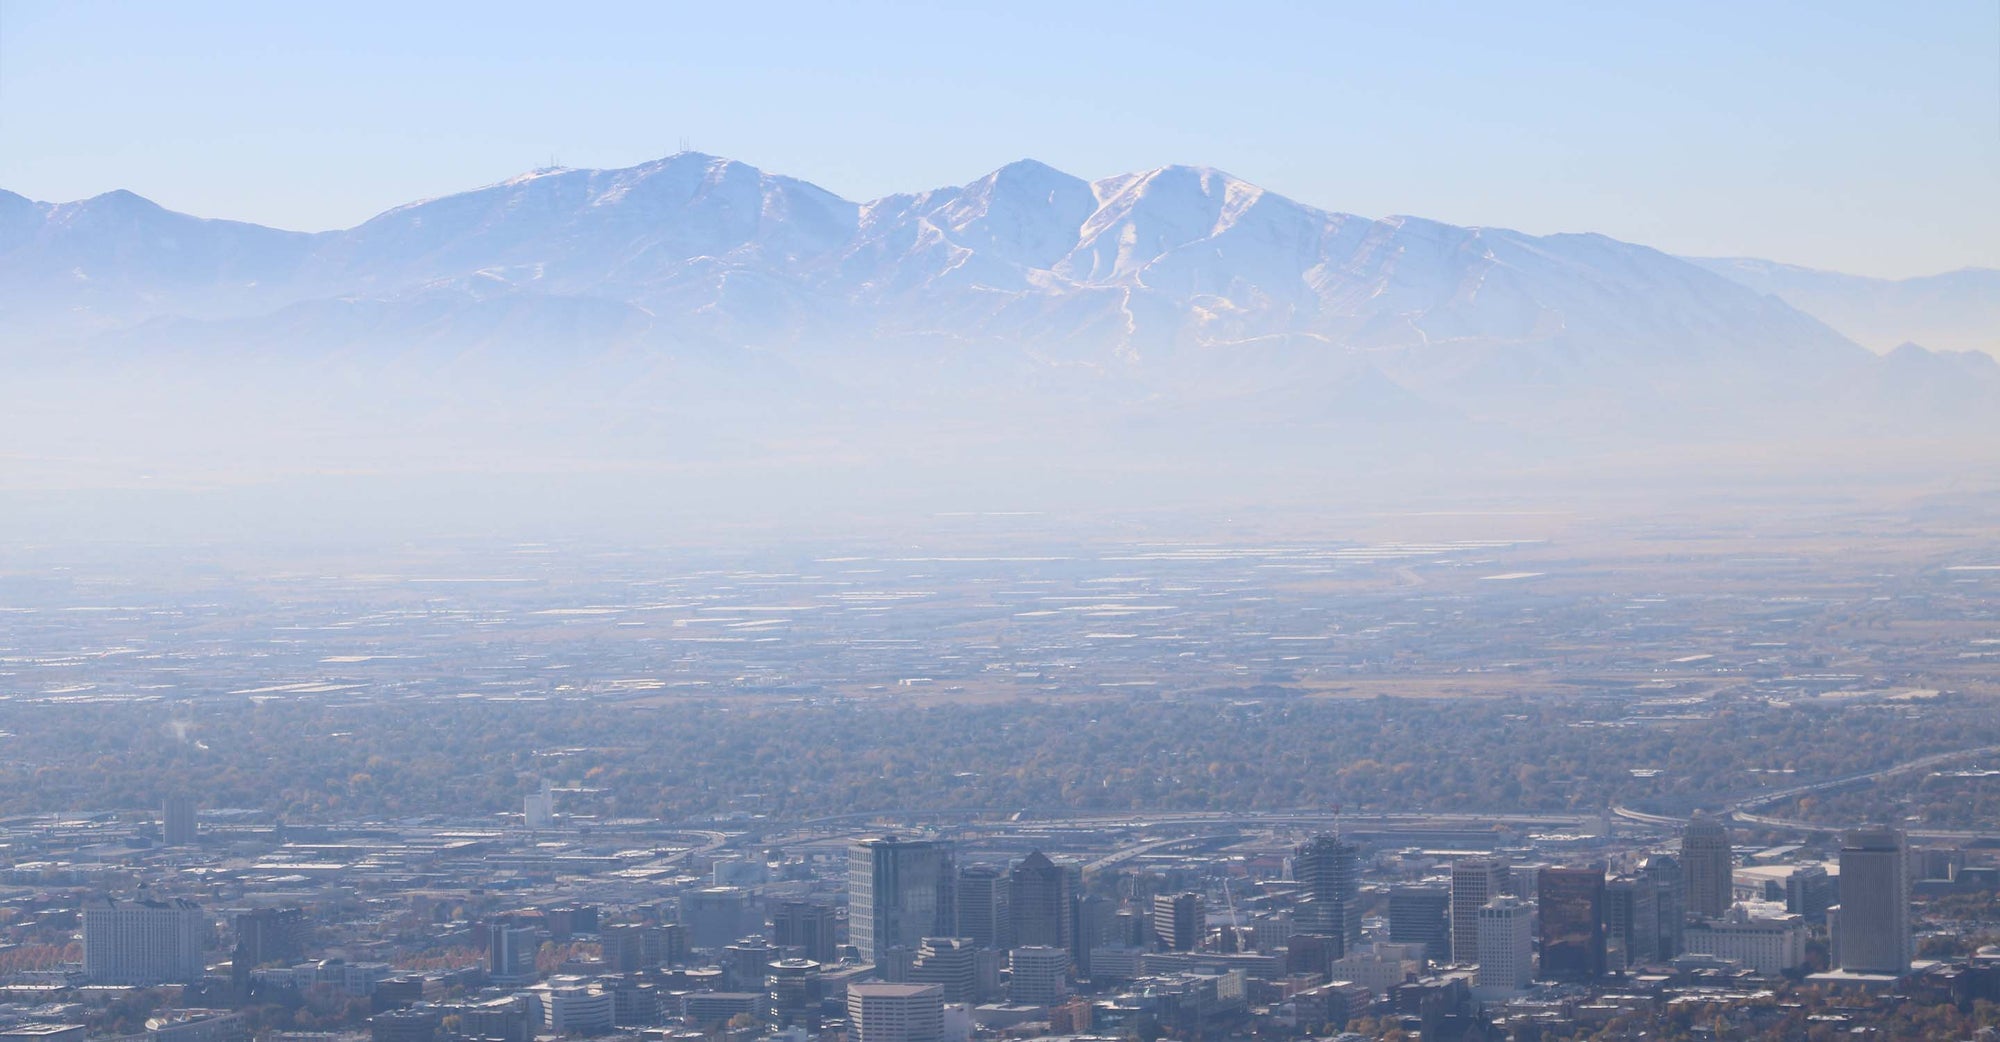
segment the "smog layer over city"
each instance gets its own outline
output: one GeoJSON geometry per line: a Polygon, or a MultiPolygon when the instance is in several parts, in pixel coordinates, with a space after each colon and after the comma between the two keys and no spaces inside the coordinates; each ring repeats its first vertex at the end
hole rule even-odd
{"type": "Polygon", "coordinates": [[[1990,3],[1654,8],[1303,5],[601,7],[0,3],[0,1042],[1140,1042],[1986,1039],[2000,1035],[2000,11],[1990,3]]]}

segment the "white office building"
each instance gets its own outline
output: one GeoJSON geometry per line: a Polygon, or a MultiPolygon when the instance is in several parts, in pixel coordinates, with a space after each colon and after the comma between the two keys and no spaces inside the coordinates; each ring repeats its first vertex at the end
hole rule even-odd
{"type": "Polygon", "coordinates": [[[1731,960],[1766,976],[1775,976],[1803,965],[1807,930],[1803,918],[1795,914],[1755,917],[1739,904],[1725,918],[1692,923],[1685,928],[1684,943],[1686,952],[1731,960]]]}
{"type": "Polygon", "coordinates": [[[943,1042],[943,989],[935,985],[879,983],[868,982],[847,985],[847,1003],[851,1042],[943,1042]]]}
{"type": "Polygon", "coordinates": [[[1070,958],[1067,949],[1050,946],[1026,946],[1013,949],[1009,955],[1009,1000],[1018,1005],[1052,1006],[1066,998],[1069,991],[1067,980],[1070,958]]]}
{"type": "Polygon", "coordinates": [[[1526,991],[1534,977],[1533,939],[1534,935],[1533,906],[1514,897],[1502,896],[1491,901],[1480,909],[1478,917],[1478,967],[1475,982],[1477,991],[1482,998],[1503,998],[1526,991]]]}
{"type": "Polygon", "coordinates": [[[198,980],[205,970],[202,953],[209,926],[199,905],[184,899],[119,901],[105,895],[86,899],[82,908],[84,971],[90,982],[104,984],[147,985],[198,980]]]}
{"type": "Polygon", "coordinates": [[[1422,972],[1425,946],[1421,944],[1378,944],[1366,949],[1355,951],[1331,963],[1330,980],[1353,982],[1367,987],[1377,1001],[1386,998],[1390,989],[1418,976],[1422,972]]]}
{"type": "Polygon", "coordinates": [[[543,1021],[548,1032],[558,1035],[584,1036],[611,1033],[614,1021],[614,996],[608,991],[584,985],[580,979],[554,980],[531,990],[541,1006],[543,1021]]]}

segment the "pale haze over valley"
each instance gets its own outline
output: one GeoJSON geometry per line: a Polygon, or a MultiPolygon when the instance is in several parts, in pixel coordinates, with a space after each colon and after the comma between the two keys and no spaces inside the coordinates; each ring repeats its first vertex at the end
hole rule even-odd
{"type": "Polygon", "coordinates": [[[0,24],[0,313],[9,378],[0,389],[0,490],[21,533],[198,534],[208,525],[388,532],[849,520],[961,510],[1286,512],[1672,488],[1761,488],[1838,476],[1921,484],[1989,473],[2000,451],[2000,285],[1990,56],[1951,28],[1979,24],[1978,6],[1927,8],[1904,26],[1931,41],[1922,62],[1897,63],[1905,38],[1795,10],[1682,12],[1670,18],[1574,11],[1561,35],[1473,11],[1434,21],[1399,15],[1246,9],[1256,48],[1201,51],[1198,11],[1163,5],[1141,19],[1074,13],[1066,33],[951,11],[922,29],[875,11],[870,80],[811,73],[824,46],[862,24],[804,9],[769,26],[758,53],[725,59],[737,29],[711,13],[628,10],[620,29],[563,26],[533,46],[504,23],[390,9],[289,22],[135,10],[91,23],[82,8],[12,2],[0,24]],[[1582,99],[1550,62],[1582,63],[1601,97],[1582,99]],[[917,40],[976,37],[990,44],[948,60],[917,40]],[[1127,46],[1107,62],[1072,61],[1092,34],[1127,46]],[[1371,41],[1326,62],[1304,39],[1371,41]],[[1924,169],[1893,181],[1888,141],[1924,169]],[[668,126],[704,147],[650,150],[668,126]],[[1932,113],[1927,124],[1893,118],[1897,97],[1932,113]]]}
{"type": "Polygon", "coordinates": [[[1994,0],[1622,3],[1325,2],[601,4],[0,0],[0,1042],[1995,1042],[2000,1033],[2000,9],[1994,0]]]}
{"type": "Polygon", "coordinates": [[[623,170],[540,169],[482,188],[398,207],[351,229],[309,235],[172,212],[127,191],[56,204],[0,195],[0,292],[17,376],[7,392],[13,492],[176,489],[198,501],[276,482],[471,481],[531,489],[587,471],[767,509],[773,485],[789,485],[841,507],[953,508],[1178,507],[1276,496],[1290,505],[1317,481],[1369,481],[1394,490],[1413,475],[1478,485],[1528,470],[1585,478],[1631,455],[1676,481],[1716,461],[1795,472],[1833,463],[1925,471],[1995,458],[2000,429],[2000,365],[1992,356],[2000,273],[1971,269],[1928,280],[1869,280],[1746,260],[1689,259],[1595,234],[1534,235],[1399,216],[1373,218],[1316,209],[1208,167],[1172,166],[1088,181],[1027,159],[963,184],[860,201],[730,159],[685,152],[623,170]]]}

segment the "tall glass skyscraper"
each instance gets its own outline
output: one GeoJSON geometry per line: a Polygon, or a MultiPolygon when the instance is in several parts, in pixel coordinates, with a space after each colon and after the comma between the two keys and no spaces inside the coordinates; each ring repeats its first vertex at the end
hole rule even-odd
{"type": "Polygon", "coordinates": [[[851,848],[849,868],[849,939],[863,957],[879,964],[890,948],[916,949],[924,937],[955,935],[955,866],[950,845],[936,841],[902,840],[892,836],[858,842],[851,848]]]}

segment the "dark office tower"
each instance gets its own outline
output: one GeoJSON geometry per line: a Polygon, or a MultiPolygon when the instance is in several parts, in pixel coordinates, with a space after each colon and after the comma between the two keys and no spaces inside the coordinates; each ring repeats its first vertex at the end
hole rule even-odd
{"type": "Polygon", "coordinates": [[[1153,939],[1150,908],[1121,908],[1113,914],[1113,936],[1116,943],[1133,947],[1147,947],[1153,939]]]}
{"type": "Polygon", "coordinates": [[[531,927],[520,926],[513,920],[498,920],[489,924],[489,943],[488,974],[496,983],[511,984],[525,983],[534,980],[537,974],[536,961],[540,940],[539,932],[531,927]]]}
{"type": "Polygon", "coordinates": [[[977,947],[967,938],[928,937],[923,939],[908,975],[909,983],[940,985],[944,991],[944,1002],[977,1002],[977,947]]]}
{"type": "Polygon", "coordinates": [[[607,969],[612,973],[621,974],[637,973],[646,968],[644,936],[645,927],[635,924],[613,924],[603,928],[600,933],[600,953],[607,969]]]}
{"type": "Polygon", "coordinates": [[[900,946],[892,946],[884,951],[883,955],[873,963],[875,974],[879,979],[893,983],[908,983],[917,957],[917,949],[900,946]]]}
{"type": "Polygon", "coordinates": [[[937,897],[938,911],[933,929],[927,935],[956,937],[961,936],[957,926],[957,868],[955,854],[949,843],[941,843],[942,855],[937,884],[938,890],[937,897]]]}
{"type": "Polygon", "coordinates": [[[1012,926],[1011,947],[1043,946],[1067,949],[1071,941],[1070,905],[1071,899],[1070,875],[1037,850],[1029,855],[1010,870],[1008,907],[1012,926]]]}
{"type": "Polygon", "coordinates": [[[1806,922],[1816,924],[1826,921],[1827,909],[1835,903],[1835,888],[1833,879],[1822,865],[1806,865],[1798,868],[1787,878],[1785,886],[1787,912],[1800,915],[1806,922]]]}
{"type": "Polygon", "coordinates": [[[1605,892],[1605,918],[1608,970],[1620,971],[1659,960],[1659,917],[1656,890],[1652,881],[1641,876],[1621,876],[1607,881],[1605,892]]]}
{"type": "Polygon", "coordinates": [[[544,916],[545,926],[553,940],[567,940],[578,934],[594,934],[598,932],[599,909],[596,905],[580,904],[568,904],[546,909],[544,916]]]}
{"type": "Polygon", "coordinates": [[[1698,813],[1687,825],[1682,838],[1680,863],[1684,874],[1687,916],[1696,919],[1718,919],[1723,917],[1733,903],[1733,854],[1726,829],[1719,821],[1698,813]]]}
{"type": "Polygon", "coordinates": [[[819,1028],[824,990],[820,963],[807,959],[787,959],[770,963],[765,985],[772,1024],[781,1028],[798,1026],[814,1032],[819,1028]]]}
{"type": "Polygon", "coordinates": [[[1604,918],[1606,879],[1603,867],[1586,868],[1546,868],[1539,873],[1537,889],[1541,940],[1540,979],[1586,983],[1603,977],[1606,971],[1606,944],[1604,918]]]}
{"type": "Polygon", "coordinates": [[[931,841],[911,841],[888,837],[856,843],[849,853],[849,938],[863,958],[879,964],[893,947],[915,949],[926,936],[953,936],[955,910],[952,906],[956,872],[948,845],[931,841]]]}
{"type": "Polygon", "coordinates": [[[1116,906],[1112,900],[1098,895],[1079,894],[1073,898],[1072,957],[1078,972],[1087,976],[1090,972],[1090,953],[1092,949],[1110,945],[1117,937],[1116,906]]]}
{"type": "Polygon", "coordinates": [[[1343,842],[1331,835],[1323,835],[1295,848],[1293,860],[1293,877],[1302,887],[1303,899],[1294,911],[1295,928],[1302,932],[1334,937],[1339,944],[1338,958],[1359,947],[1361,936],[1361,909],[1359,893],[1359,850],[1355,845],[1343,842]]]}
{"type": "Polygon", "coordinates": [[[1482,858],[1457,861],[1452,864],[1450,903],[1452,938],[1452,962],[1463,965],[1475,964],[1479,957],[1479,912],[1489,902],[1507,892],[1509,881],[1508,863],[1500,859],[1482,858]]]}
{"type": "Polygon", "coordinates": [[[745,940],[723,947],[720,958],[720,965],[724,972],[724,986],[735,991],[753,992],[763,988],[770,964],[777,958],[776,950],[768,944],[755,940],[745,940]]]}
{"type": "Polygon", "coordinates": [[[1002,949],[1008,947],[1010,935],[1009,877],[998,868],[987,865],[973,865],[961,869],[957,876],[958,934],[969,939],[979,948],[1002,949]]]}
{"type": "Polygon", "coordinates": [[[1198,946],[1205,932],[1205,915],[1201,895],[1189,892],[1178,895],[1159,895],[1154,898],[1152,926],[1160,945],[1167,950],[1176,951],[1192,950],[1198,946]]]}
{"type": "Polygon", "coordinates": [[[1419,943],[1425,945],[1425,957],[1433,963],[1442,964],[1450,961],[1451,934],[1449,916],[1450,890],[1443,886],[1399,886],[1391,889],[1389,897],[1389,930],[1391,943],[1419,943]]]}
{"type": "Polygon", "coordinates": [[[1663,962],[1682,955],[1685,920],[1685,883],[1680,863],[1670,855],[1656,855],[1647,859],[1641,868],[1640,879],[1652,882],[1657,916],[1657,959],[1663,962]]]}
{"type": "MultiPolygon", "coordinates": [[[[1078,942],[1077,900],[1085,891],[1082,864],[1074,861],[1057,864],[1064,877],[1065,902],[1063,911],[1065,918],[1065,928],[1072,954],[1078,942]]],[[[1073,960],[1071,966],[1073,970],[1076,964],[1073,960]]]]}
{"type": "Polygon", "coordinates": [[[1910,886],[1907,842],[1903,833],[1887,827],[1847,831],[1839,857],[1839,902],[1833,942],[1838,968],[1848,972],[1903,975],[1909,970],[1913,953],[1910,926],[1910,886]]]}
{"type": "Polygon", "coordinates": [[[646,930],[642,938],[644,959],[648,966],[681,966],[687,962],[690,943],[687,929],[681,923],[664,923],[657,927],[646,930]]]}
{"type": "Polygon", "coordinates": [[[821,963],[834,962],[836,954],[836,910],[832,906],[799,901],[787,901],[773,909],[771,939],[775,947],[799,949],[805,959],[821,963]]]}
{"type": "Polygon", "coordinates": [[[369,1018],[369,1042],[436,1042],[443,1014],[432,1008],[418,1009],[387,1009],[369,1018]]]}
{"type": "Polygon", "coordinates": [[[192,796],[176,795],[165,798],[163,810],[163,835],[165,846],[189,846],[196,843],[198,833],[196,804],[192,796]]]}
{"type": "Polygon", "coordinates": [[[1332,938],[1311,934],[1293,934],[1285,943],[1283,964],[1287,975],[1306,974],[1317,974],[1324,977],[1330,974],[1334,960],[1333,949],[1336,943],[1332,938]]]}
{"type": "Polygon", "coordinates": [[[233,925],[238,939],[239,953],[249,967],[296,960],[303,954],[309,927],[307,917],[301,908],[260,908],[235,915],[233,925]]]}
{"type": "Polygon", "coordinates": [[[688,932],[689,943],[698,948],[717,949],[755,931],[757,921],[750,918],[750,894],[743,889],[731,887],[710,887],[682,894],[680,901],[680,919],[688,932]]]}
{"type": "Polygon", "coordinates": [[[1954,881],[1965,866],[1965,853],[1963,849],[1948,847],[1918,847],[1911,850],[1912,879],[1919,881],[1954,881]]]}

